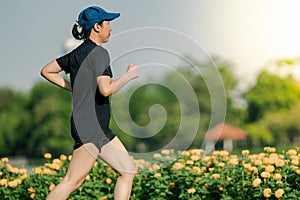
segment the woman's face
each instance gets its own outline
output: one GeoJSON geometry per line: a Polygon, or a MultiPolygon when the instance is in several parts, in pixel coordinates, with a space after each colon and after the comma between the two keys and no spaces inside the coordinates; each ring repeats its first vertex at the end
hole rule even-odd
{"type": "Polygon", "coordinates": [[[100,36],[103,43],[104,43],[108,41],[110,36],[110,33],[112,29],[110,25],[109,21],[103,21],[102,25],[101,26],[101,30],[99,36],[99,38],[100,36]]]}

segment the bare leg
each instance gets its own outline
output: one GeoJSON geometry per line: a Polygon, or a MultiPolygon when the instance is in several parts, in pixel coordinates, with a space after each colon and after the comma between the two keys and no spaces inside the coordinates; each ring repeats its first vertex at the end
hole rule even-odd
{"type": "MultiPolygon", "coordinates": [[[[86,175],[88,174],[94,163],[97,157],[93,156],[93,152],[90,152],[91,148],[94,151],[96,147],[92,147],[90,146],[94,144],[85,144],[79,148],[75,150],[74,150],[72,158],[66,175],[61,182],[61,183],[56,186],[51,192],[47,198],[47,200],[63,200],[67,199],[69,195],[81,185],[85,179],[86,175]]],[[[97,153],[98,154],[99,150],[97,153]]]]}
{"type": "Polygon", "coordinates": [[[103,146],[99,155],[102,160],[103,160],[113,168],[119,172],[120,174],[117,181],[114,192],[114,199],[117,200],[129,200],[132,187],[132,183],[135,176],[137,172],[137,170],[133,161],[130,157],[126,149],[121,142],[116,136],[113,140],[104,146],[103,146]]]}

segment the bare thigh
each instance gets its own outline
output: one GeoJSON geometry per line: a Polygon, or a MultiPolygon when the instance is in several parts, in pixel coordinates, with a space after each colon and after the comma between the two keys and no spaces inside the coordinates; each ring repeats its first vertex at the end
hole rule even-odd
{"type": "Polygon", "coordinates": [[[122,174],[123,173],[136,173],[136,167],[133,160],[128,153],[128,152],[118,137],[115,137],[114,139],[104,146],[102,148],[100,154],[99,152],[99,157],[117,171],[122,174]]]}
{"type": "Polygon", "coordinates": [[[93,147],[93,144],[89,143],[90,144],[85,144],[78,148],[79,149],[74,150],[72,157],[66,176],[67,181],[69,181],[80,182],[84,180],[87,174],[88,174],[96,160],[95,153],[91,152],[92,149],[92,151],[97,147],[93,147]]]}

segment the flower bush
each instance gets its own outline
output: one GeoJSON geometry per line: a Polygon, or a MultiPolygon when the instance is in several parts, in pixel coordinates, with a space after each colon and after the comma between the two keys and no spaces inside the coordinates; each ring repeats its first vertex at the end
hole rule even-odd
{"type": "MultiPolygon", "coordinates": [[[[140,159],[135,160],[136,164],[139,168],[139,172],[134,180],[131,199],[136,200],[142,199],[153,200],[175,199],[199,200],[203,199],[208,200],[215,200],[219,199],[228,200],[232,199],[236,200],[241,199],[245,200],[276,199],[284,199],[295,200],[300,199],[300,148],[291,149],[282,153],[278,153],[274,147],[266,147],[263,152],[256,154],[252,154],[247,150],[243,150],[240,155],[229,154],[227,151],[215,151],[210,155],[205,155],[203,150],[199,149],[192,149],[187,151],[175,152],[172,150],[164,150],[153,155],[154,161],[147,161],[140,159]]],[[[72,156],[61,155],[60,158],[54,158],[48,153],[44,155],[45,159],[45,165],[32,169],[32,174],[23,168],[19,169],[10,165],[7,158],[2,158],[0,162],[0,199],[8,200],[44,199],[47,195],[60,181],[66,173],[67,168],[72,156]]],[[[95,199],[104,200],[113,199],[113,193],[118,173],[107,165],[100,161],[96,161],[93,168],[87,176],[86,180],[80,188],[71,194],[70,199],[78,200],[95,199]]]]}

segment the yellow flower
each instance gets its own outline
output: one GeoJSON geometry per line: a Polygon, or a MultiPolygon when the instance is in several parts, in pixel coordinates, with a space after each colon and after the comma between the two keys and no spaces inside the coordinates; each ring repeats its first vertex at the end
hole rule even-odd
{"type": "Polygon", "coordinates": [[[69,155],[68,158],[69,161],[71,161],[72,157],[72,155],[69,155]]]}
{"type": "Polygon", "coordinates": [[[195,183],[197,183],[201,181],[201,178],[197,177],[195,179],[195,183]]]}
{"type": "Polygon", "coordinates": [[[176,170],[177,170],[181,169],[185,166],[181,163],[178,162],[174,164],[172,168],[176,170]]]}
{"type": "Polygon", "coordinates": [[[90,180],[90,176],[88,175],[86,175],[85,180],[90,180]]]}
{"type": "Polygon", "coordinates": [[[31,199],[34,199],[35,197],[35,193],[32,193],[30,196],[31,199]]]}
{"type": "Polygon", "coordinates": [[[200,156],[202,152],[203,154],[204,150],[202,149],[193,149],[189,151],[191,152],[190,153],[193,155],[195,155],[200,156]]]}
{"type": "Polygon", "coordinates": [[[239,161],[237,158],[233,158],[229,160],[229,163],[234,166],[237,165],[238,165],[239,161]]]}
{"type": "Polygon", "coordinates": [[[106,178],[106,182],[108,185],[112,183],[112,180],[110,178],[106,178]]]}
{"type": "Polygon", "coordinates": [[[19,168],[19,173],[22,174],[26,174],[27,172],[27,170],[23,168],[21,168],[20,170],[19,168]]]}
{"type": "Polygon", "coordinates": [[[54,189],[55,185],[54,183],[51,183],[49,187],[49,190],[52,191],[54,189]]]}
{"type": "Polygon", "coordinates": [[[282,179],[282,178],[281,174],[277,173],[273,175],[273,179],[277,181],[282,179]]]}
{"type": "Polygon", "coordinates": [[[156,178],[161,178],[161,174],[159,173],[155,173],[154,176],[156,178]]]}
{"type": "Polygon", "coordinates": [[[296,169],[298,170],[295,170],[296,174],[300,175],[300,169],[296,169]]]}
{"type": "Polygon", "coordinates": [[[0,175],[1,177],[3,173],[0,171],[0,175]]]}
{"type": "Polygon", "coordinates": [[[265,188],[263,192],[264,196],[264,197],[268,198],[271,197],[272,192],[270,188],[266,188],[266,190],[265,188]]]}
{"type": "Polygon", "coordinates": [[[290,162],[294,165],[298,165],[299,164],[299,160],[295,160],[295,159],[290,162]]]}
{"type": "Polygon", "coordinates": [[[19,180],[15,179],[17,180],[10,181],[8,182],[8,186],[11,187],[15,187],[19,184],[19,180]]]}
{"type": "Polygon", "coordinates": [[[243,150],[242,153],[243,156],[248,156],[250,152],[249,150],[243,150]]]}
{"type": "Polygon", "coordinates": [[[265,147],[264,150],[270,153],[272,153],[276,152],[276,148],[274,147],[265,147]]]}
{"type": "Polygon", "coordinates": [[[206,183],[203,185],[207,188],[210,186],[208,185],[210,184],[206,183]]]}
{"type": "Polygon", "coordinates": [[[219,191],[223,191],[224,189],[224,187],[220,186],[219,189],[219,191]]]}
{"type": "Polygon", "coordinates": [[[160,152],[164,155],[169,155],[170,153],[170,151],[166,149],[164,149],[160,152]]]}
{"type": "Polygon", "coordinates": [[[220,174],[214,174],[211,176],[215,179],[216,179],[220,178],[220,174]]]}
{"type": "Polygon", "coordinates": [[[53,156],[49,153],[45,153],[44,156],[44,158],[49,159],[53,158],[51,157],[53,156]]]}
{"type": "Polygon", "coordinates": [[[261,166],[263,164],[261,160],[256,160],[254,163],[255,166],[261,166]]]}
{"type": "Polygon", "coordinates": [[[186,151],[184,151],[180,154],[183,156],[190,156],[190,152],[186,151]]]}
{"type": "Polygon", "coordinates": [[[192,155],[191,158],[192,161],[197,161],[201,158],[197,155],[192,155]]]}
{"type": "Polygon", "coordinates": [[[266,165],[265,171],[271,173],[275,171],[275,170],[274,166],[270,165],[268,165],[267,167],[266,165]]]}
{"type": "Polygon", "coordinates": [[[5,163],[9,161],[10,160],[6,157],[5,157],[1,159],[1,162],[5,163]]]}
{"type": "Polygon", "coordinates": [[[289,156],[296,155],[297,155],[297,151],[294,149],[289,149],[287,152],[287,153],[289,156]]]}
{"type": "Polygon", "coordinates": [[[284,160],[279,159],[275,161],[275,166],[278,167],[283,167],[285,164],[284,160]]]}
{"type": "Polygon", "coordinates": [[[186,191],[190,194],[194,194],[196,191],[196,189],[195,188],[191,188],[186,191]]]}
{"type": "Polygon", "coordinates": [[[107,196],[102,196],[104,197],[100,197],[99,200],[108,200],[107,196]]]}
{"type": "Polygon", "coordinates": [[[61,155],[60,156],[60,160],[64,161],[67,160],[67,156],[63,154],[61,155]]]}
{"type": "Polygon", "coordinates": [[[1,179],[0,181],[0,185],[6,187],[7,187],[8,181],[7,179],[1,179]]]}
{"type": "Polygon", "coordinates": [[[172,183],[169,183],[169,188],[174,188],[175,187],[175,183],[174,182],[170,182],[172,183]]]}
{"type": "Polygon", "coordinates": [[[252,184],[254,187],[258,187],[262,181],[261,180],[260,178],[257,178],[253,180],[252,184]]]}
{"type": "Polygon", "coordinates": [[[270,173],[265,171],[261,173],[261,177],[264,178],[270,178],[270,173]]]}
{"type": "Polygon", "coordinates": [[[27,189],[29,192],[34,193],[36,192],[34,188],[31,187],[27,189]]]}
{"type": "Polygon", "coordinates": [[[258,170],[257,167],[251,167],[251,170],[249,170],[256,174],[257,172],[258,174],[258,170]]]}
{"type": "Polygon", "coordinates": [[[219,163],[218,162],[217,166],[223,168],[225,165],[225,163],[221,163],[223,162],[219,163]]]}
{"type": "Polygon", "coordinates": [[[277,198],[281,198],[283,195],[284,194],[284,190],[283,189],[279,189],[275,191],[275,197],[277,198]]]}
{"type": "Polygon", "coordinates": [[[162,155],[158,153],[154,153],[156,154],[153,154],[153,158],[155,159],[163,157],[162,156],[162,155]]]}
{"type": "Polygon", "coordinates": [[[187,159],[186,164],[191,165],[195,164],[194,163],[194,161],[190,160],[188,160],[187,159]]]}
{"type": "Polygon", "coordinates": [[[152,166],[152,169],[155,171],[160,169],[162,167],[156,163],[155,162],[152,166]]]}
{"type": "Polygon", "coordinates": [[[208,162],[212,159],[210,158],[212,157],[206,156],[202,158],[202,161],[204,162],[208,162]]]}
{"type": "Polygon", "coordinates": [[[251,169],[251,164],[245,164],[242,166],[246,169],[250,171],[251,169]]]}
{"type": "Polygon", "coordinates": [[[195,166],[192,168],[192,172],[199,173],[201,173],[201,169],[199,167],[195,166]]]}

